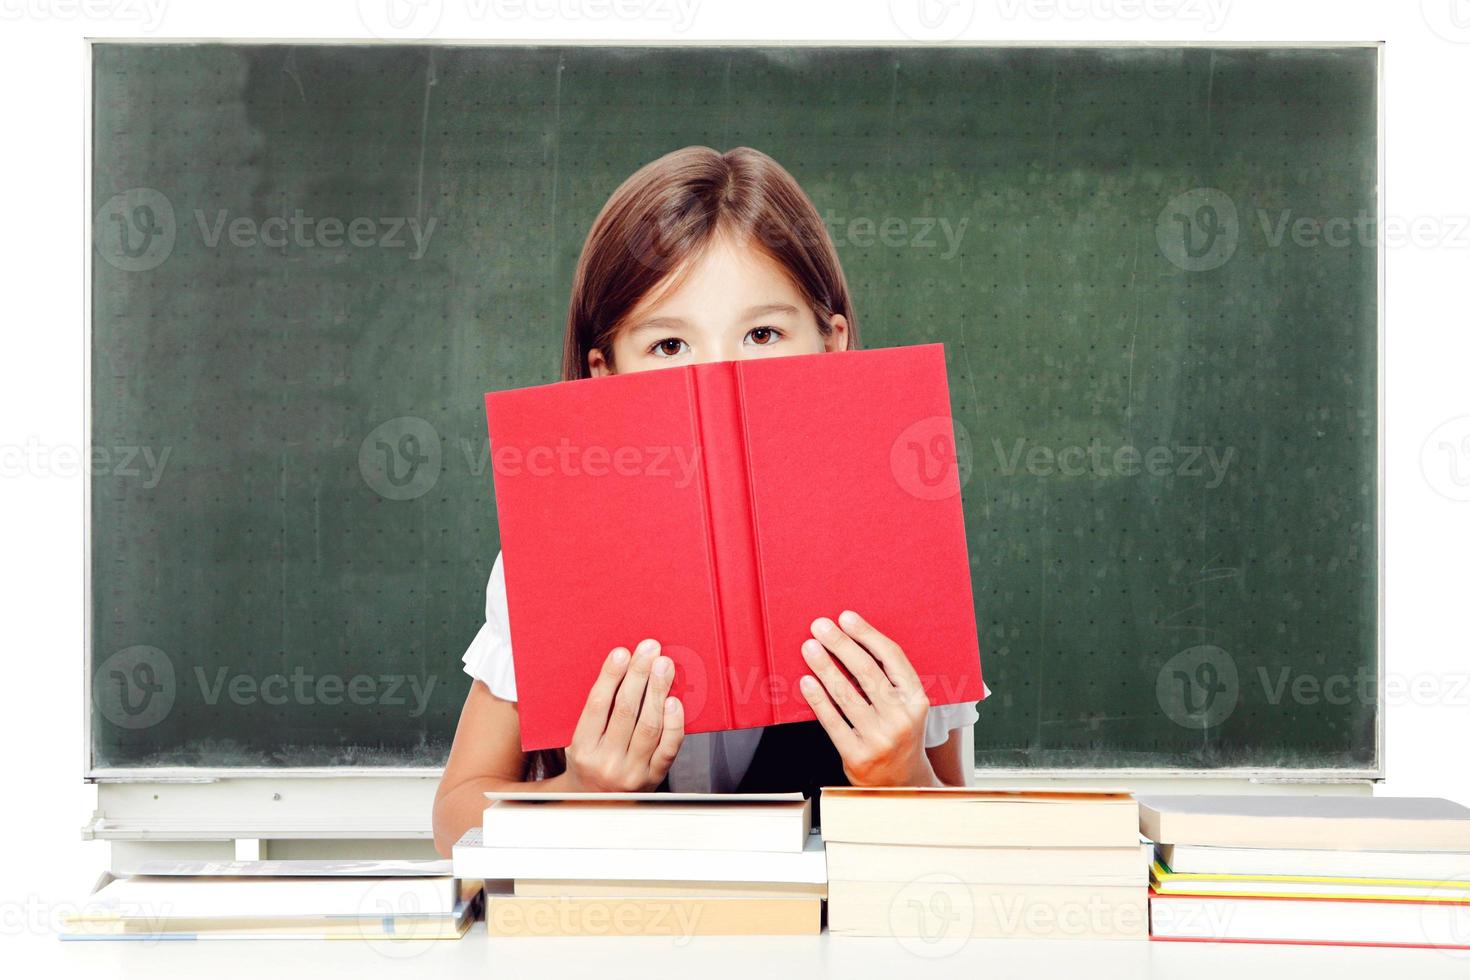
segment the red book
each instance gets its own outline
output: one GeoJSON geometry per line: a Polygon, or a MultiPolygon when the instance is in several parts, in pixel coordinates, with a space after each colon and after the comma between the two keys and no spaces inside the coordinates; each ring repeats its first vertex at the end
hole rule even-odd
{"type": "Polygon", "coordinates": [[[693,365],[491,393],[485,396],[524,750],[568,745],[587,694],[609,650],[654,637],[677,665],[673,692],[684,703],[687,733],[716,731],[810,720],[814,716],[796,684],[809,671],[799,650],[813,619],[853,609],[904,648],[934,705],[981,699],[982,681],[960,492],[960,477],[942,345],[933,345],[693,365]]]}

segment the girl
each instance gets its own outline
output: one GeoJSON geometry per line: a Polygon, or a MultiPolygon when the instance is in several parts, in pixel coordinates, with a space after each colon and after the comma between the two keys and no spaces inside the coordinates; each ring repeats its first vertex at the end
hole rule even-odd
{"type": "MultiPolygon", "coordinates": [[[[978,718],[972,704],[932,707],[900,647],[854,611],[815,618],[801,652],[812,673],[799,684],[818,721],[684,737],[682,707],[670,694],[674,666],[654,638],[611,650],[589,694],[571,743],[564,751],[522,754],[502,563],[498,555],[487,586],[486,621],[462,659],[473,679],[437,794],[433,817],[436,847],[445,856],[464,831],[482,820],[485,791],[645,791],[663,786],[685,792],[815,791],[822,785],[964,785],[959,732],[978,718]]],[[[704,146],[677,150],[639,169],[613,193],[590,229],[575,274],[564,342],[563,379],[569,380],[712,361],[848,350],[857,344],[857,327],[844,277],[826,229],[811,202],[786,170],[758,150],[741,147],[722,154],[704,146]]]]}

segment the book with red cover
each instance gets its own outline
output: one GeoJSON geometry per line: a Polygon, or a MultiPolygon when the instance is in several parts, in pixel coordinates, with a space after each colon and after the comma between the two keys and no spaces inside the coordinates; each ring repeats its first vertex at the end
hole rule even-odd
{"type": "Polygon", "coordinates": [[[677,666],[672,693],[682,700],[689,734],[811,720],[814,716],[796,684],[809,671],[799,651],[814,619],[852,608],[903,648],[935,705],[979,700],[983,690],[960,491],[960,477],[942,345],[931,345],[700,364],[488,393],[486,403],[524,750],[567,746],[589,690],[610,649],[654,637],[677,666]]]}

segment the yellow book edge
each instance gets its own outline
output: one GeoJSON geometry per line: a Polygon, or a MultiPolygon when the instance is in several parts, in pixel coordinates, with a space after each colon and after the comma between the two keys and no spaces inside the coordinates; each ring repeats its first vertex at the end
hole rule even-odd
{"type": "Polygon", "coordinates": [[[1463,895],[1439,897],[1419,895],[1357,894],[1350,892],[1223,890],[1208,888],[1208,882],[1236,882],[1302,884],[1342,884],[1353,886],[1441,889],[1450,880],[1351,878],[1316,876],[1215,874],[1173,872],[1157,859],[1151,867],[1151,880],[1155,891],[1161,894],[1232,898],[1363,900],[1448,904],[1470,904],[1470,882],[1461,888],[1463,895]]]}

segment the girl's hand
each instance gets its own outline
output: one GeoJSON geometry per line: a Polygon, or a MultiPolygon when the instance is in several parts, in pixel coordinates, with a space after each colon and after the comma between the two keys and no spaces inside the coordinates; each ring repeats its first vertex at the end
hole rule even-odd
{"type": "Polygon", "coordinates": [[[803,657],[816,676],[803,676],[800,688],[841,756],[845,773],[854,786],[933,786],[939,784],[924,748],[923,739],[929,702],[921,682],[900,647],[853,612],[845,611],[838,617],[842,627],[823,617],[812,623],[813,637],[802,644],[803,657]],[[837,666],[839,661],[859,683],[860,692],[837,666]]]}
{"type": "Polygon", "coordinates": [[[646,638],[631,655],[625,647],[612,650],[591,689],[566,754],[566,789],[575,792],[632,792],[656,789],[676,756],[685,733],[681,703],[668,695],[674,675],[674,661],[659,654],[658,642],[646,638]]]}

